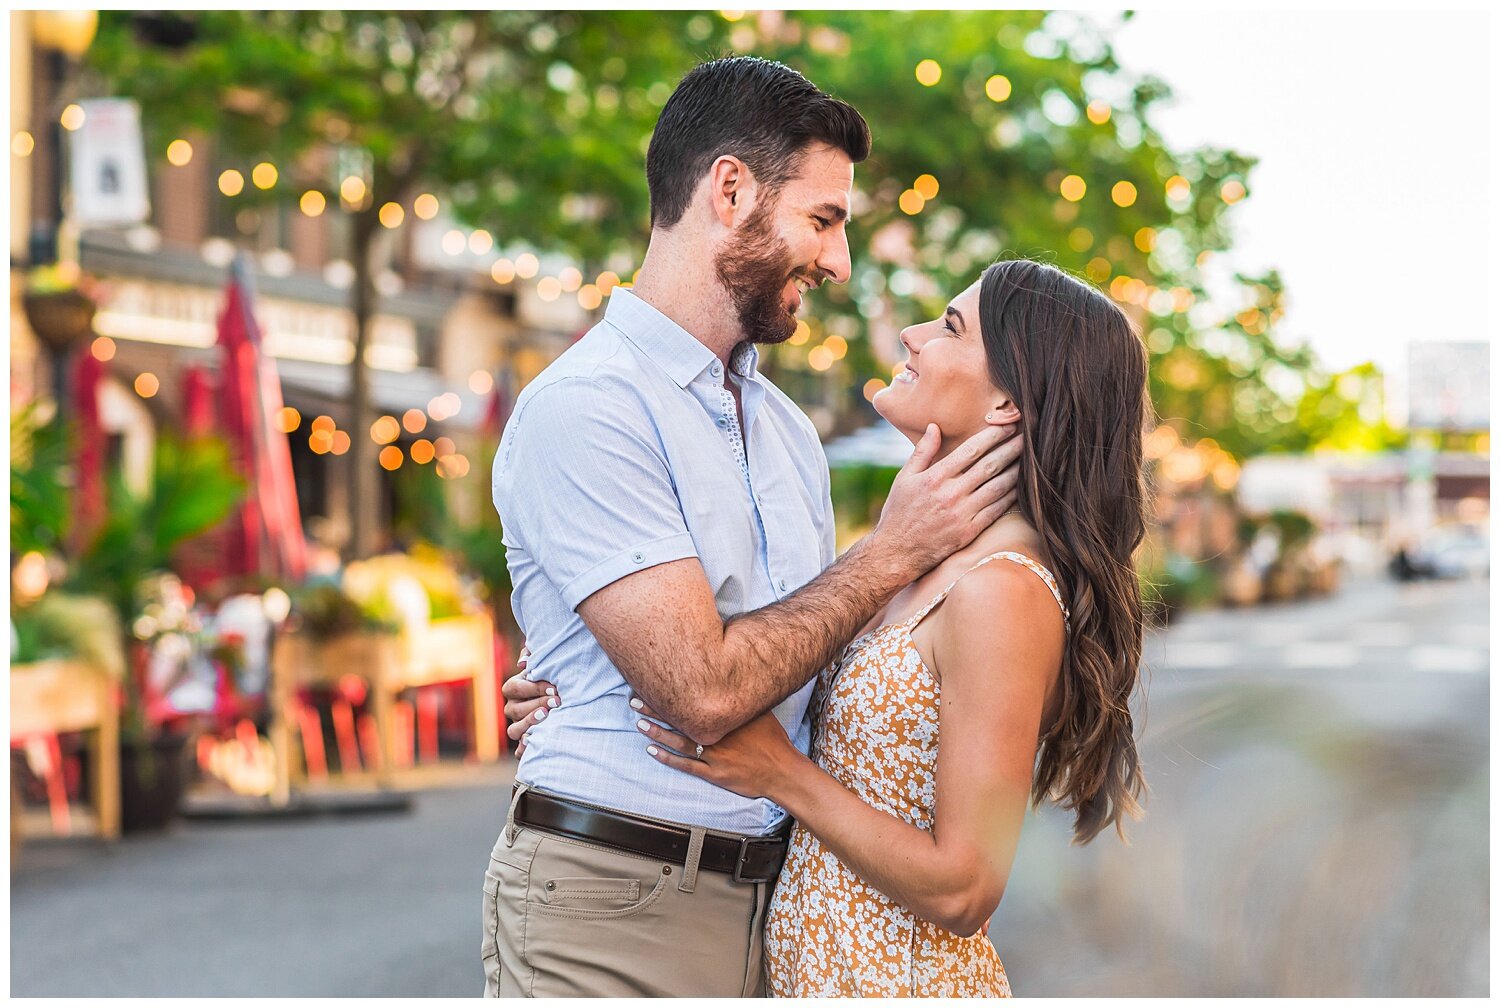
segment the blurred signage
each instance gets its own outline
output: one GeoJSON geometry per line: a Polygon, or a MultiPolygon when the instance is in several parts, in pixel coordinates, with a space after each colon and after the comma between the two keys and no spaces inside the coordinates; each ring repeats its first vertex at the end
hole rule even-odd
{"type": "Polygon", "coordinates": [[[85,114],[82,124],[70,133],[71,219],[80,228],[141,223],[150,216],[139,109],[134,101],[127,99],[97,99],[79,102],[85,114]]]}
{"type": "Polygon", "coordinates": [[[1410,347],[1408,424],[1410,428],[1468,432],[1489,430],[1489,343],[1474,341],[1454,342],[1413,342],[1410,347]]]}

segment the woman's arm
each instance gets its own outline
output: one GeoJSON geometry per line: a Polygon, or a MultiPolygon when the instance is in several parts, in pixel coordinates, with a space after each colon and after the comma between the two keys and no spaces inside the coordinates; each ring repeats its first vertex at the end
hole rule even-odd
{"type": "MultiPolygon", "coordinates": [[[[961,935],[975,934],[1000,902],[1016,848],[1030,790],[1043,704],[1060,665],[1063,639],[1062,616],[1046,587],[1030,572],[1010,564],[992,564],[966,577],[931,617],[928,667],[941,672],[942,695],[935,823],[930,834],[867,804],[791,747],[773,719],[759,719],[707,750],[704,761],[684,759],[657,748],[655,758],[743,794],[765,795],[785,808],[860,877],[919,916],[961,935]]],[[[656,728],[646,734],[672,745],[671,734],[656,728]]]]}

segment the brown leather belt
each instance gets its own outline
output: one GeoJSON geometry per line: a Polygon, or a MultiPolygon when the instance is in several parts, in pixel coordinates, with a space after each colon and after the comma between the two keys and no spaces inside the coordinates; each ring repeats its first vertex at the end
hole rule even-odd
{"type": "MultiPolygon", "coordinates": [[[[528,790],[515,805],[514,819],[518,824],[685,866],[691,837],[689,830],[528,790]]],[[[753,883],[772,881],[777,877],[787,852],[790,823],[781,833],[763,837],[727,837],[710,833],[705,836],[699,863],[700,868],[730,874],[736,882],[753,883]]]]}

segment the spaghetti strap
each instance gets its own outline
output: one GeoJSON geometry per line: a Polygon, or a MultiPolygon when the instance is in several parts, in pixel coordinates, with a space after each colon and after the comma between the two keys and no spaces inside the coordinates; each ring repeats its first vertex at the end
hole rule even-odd
{"type": "Polygon", "coordinates": [[[1049,570],[1025,555],[1011,551],[1001,551],[983,558],[958,577],[939,594],[907,621],[909,630],[913,629],[935,608],[943,601],[963,577],[995,559],[1007,559],[1022,565],[1038,575],[1049,589],[1060,607],[1065,620],[1065,631],[1070,630],[1070,612],[1063,600],[1055,579],[1049,570]]]}

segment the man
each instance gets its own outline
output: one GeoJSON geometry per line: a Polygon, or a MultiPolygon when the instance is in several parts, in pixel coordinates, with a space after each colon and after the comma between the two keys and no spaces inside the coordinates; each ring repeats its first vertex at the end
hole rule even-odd
{"type": "Polygon", "coordinates": [[[616,289],[603,320],[523,391],[496,455],[492,490],[503,523],[516,615],[533,653],[527,675],[556,684],[564,701],[532,727],[510,809],[487,872],[484,903],[486,994],[505,996],[737,996],[762,994],[760,930],[790,828],[783,812],[767,801],[742,798],[660,765],[647,754],[630,701],[632,691],[704,747],[769,708],[805,751],[811,679],[899,589],[968,542],[1006,508],[1016,478],[1005,470],[1019,449],[992,429],[930,467],[940,441],[935,426],[896,481],[877,529],[836,562],[828,470],[815,429],[793,403],[756,371],[756,345],[790,337],[805,290],[849,279],[848,220],[853,166],[869,154],[869,129],[857,112],[779,64],[740,56],[706,63],[687,74],[663,109],[647,153],[652,239],[633,290],[616,289]]]}

